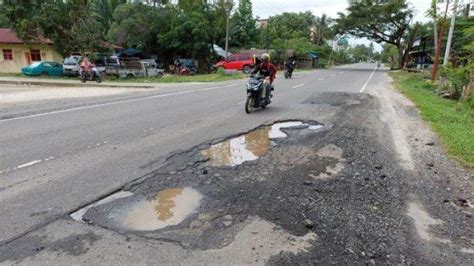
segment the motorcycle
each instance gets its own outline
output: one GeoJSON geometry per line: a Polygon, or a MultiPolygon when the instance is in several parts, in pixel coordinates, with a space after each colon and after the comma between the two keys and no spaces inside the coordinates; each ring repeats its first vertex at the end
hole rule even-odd
{"type": "Polygon", "coordinates": [[[265,92],[268,94],[267,97],[262,97],[262,92],[264,84],[264,77],[260,75],[252,75],[247,83],[247,99],[245,103],[245,109],[246,113],[251,113],[254,108],[261,108],[263,109],[272,102],[270,99],[273,97],[273,92],[274,88],[270,85],[268,88],[269,91],[265,92]]]}
{"type": "Polygon", "coordinates": [[[100,73],[97,68],[97,67],[94,66],[91,71],[91,73],[88,72],[81,68],[81,82],[85,83],[87,81],[94,81],[94,79],[97,83],[101,83],[102,81],[100,73]]]}
{"type": "Polygon", "coordinates": [[[294,69],[286,68],[285,67],[284,74],[285,79],[290,79],[292,78],[292,74],[293,70],[294,69]]]}

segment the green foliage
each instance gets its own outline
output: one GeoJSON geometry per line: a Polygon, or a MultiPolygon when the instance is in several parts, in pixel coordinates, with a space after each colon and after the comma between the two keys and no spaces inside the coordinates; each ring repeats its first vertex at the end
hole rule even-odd
{"type": "Polygon", "coordinates": [[[474,109],[469,106],[469,102],[458,102],[441,98],[435,92],[435,85],[423,80],[419,75],[402,72],[390,72],[391,75],[394,79],[398,88],[409,98],[411,99],[420,110],[423,118],[428,121],[430,125],[440,136],[449,153],[466,166],[474,169],[474,139],[472,135],[474,131],[474,109]]]}
{"type": "Polygon", "coordinates": [[[446,68],[441,68],[440,73],[442,80],[440,84],[440,90],[448,90],[450,93],[453,99],[458,100],[461,98],[464,87],[468,82],[469,78],[469,72],[467,68],[458,68],[444,67],[446,68]]]}
{"type": "Polygon", "coordinates": [[[290,39],[305,38],[310,41],[311,32],[311,28],[315,19],[314,15],[310,12],[298,13],[290,13],[286,12],[279,15],[273,16],[269,18],[267,30],[268,30],[268,37],[271,41],[279,39],[287,40],[290,39]]]}
{"type": "Polygon", "coordinates": [[[359,44],[361,45],[356,45],[355,47],[351,48],[349,52],[357,62],[367,61],[368,59],[372,57],[373,50],[373,46],[372,49],[363,44],[359,44]]]}
{"type": "Polygon", "coordinates": [[[151,7],[139,2],[121,5],[115,9],[113,17],[114,22],[112,24],[108,32],[108,40],[125,47],[133,47],[141,49],[149,53],[159,53],[158,45],[158,35],[166,32],[170,30],[169,21],[172,16],[172,10],[165,7],[151,7]]]}
{"type": "Polygon", "coordinates": [[[249,0],[240,0],[239,4],[237,9],[233,15],[230,22],[231,27],[230,31],[232,37],[230,41],[230,45],[239,47],[244,48],[250,48],[256,45],[257,39],[258,34],[256,26],[257,21],[253,16],[252,6],[252,2],[249,0]]]}
{"type": "Polygon", "coordinates": [[[401,68],[404,62],[402,56],[404,49],[402,41],[409,29],[410,22],[413,16],[413,11],[410,7],[407,0],[388,0],[382,5],[376,1],[370,0],[362,0],[358,1],[350,1],[347,14],[339,13],[339,18],[336,20],[337,24],[335,27],[336,32],[343,34],[350,34],[354,36],[368,38],[378,43],[386,43],[391,44],[397,47],[399,56],[398,64],[401,68]]]}
{"type": "Polygon", "coordinates": [[[92,10],[92,5],[90,1],[44,1],[29,1],[20,5],[17,1],[4,1],[2,8],[3,13],[18,36],[22,39],[26,41],[32,40],[41,36],[51,39],[54,43],[55,49],[64,56],[68,55],[71,51],[82,51],[95,50],[99,48],[99,41],[102,36],[102,30],[100,24],[96,21],[99,15],[92,10]]]}
{"type": "Polygon", "coordinates": [[[398,52],[397,47],[393,46],[395,45],[388,44],[384,44],[383,46],[383,50],[381,54],[381,58],[382,62],[390,64],[391,69],[392,68],[395,68],[397,65],[399,55],[398,52]]]}

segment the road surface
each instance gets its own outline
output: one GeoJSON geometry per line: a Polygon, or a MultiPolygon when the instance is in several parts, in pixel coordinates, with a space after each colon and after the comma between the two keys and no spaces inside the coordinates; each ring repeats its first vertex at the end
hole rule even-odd
{"type": "MultiPolygon", "coordinates": [[[[436,263],[438,250],[446,250],[442,243],[450,247],[442,257],[446,263],[472,264],[472,240],[466,231],[472,223],[470,209],[456,203],[467,197],[462,188],[467,174],[446,158],[446,176],[458,175],[461,180],[452,181],[452,193],[459,190],[455,196],[438,199],[440,206],[427,208],[438,214],[445,205],[461,213],[463,226],[454,222],[455,215],[448,219],[432,218],[422,205],[424,192],[418,181],[408,180],[382,185],[379,193],[388,193],[391,203],[380,198],[382,205],[366,205],[374,212],[380,209],[392,209],[387,215],[386,227],[399,222],[400,229],[384,229],[404,235],[386,242],[374,240],[385,251],[377,254],[377,247],[365,252],[360,246],[368,245],[364,233],[383,230],[381,225],[364,225],[359,236],[353,236],[350,247],[341,248],[347,255],[333,258],[336,242],[343,246],[345,237],[336,240],[316,256],[311,248],[323,232],[337,228],[319,228],[317,218],[306,220],[301,228],[288,226],[298,221],[277,222],[283,218],[265,217],[264,213],[246,211],[246,215],[230,218],[229,224],[236,224],[204,246],[198,241],[184,241],[172,232],[157,236],[142,235],[108,228],[105,215],[90,216],[89,225],[71,219],[68,214],[126,187],[148,193],[147,188],[160,187],[157,177],[162,177],[164,169],[172,175],[182,167],[197,164],[184,155],[195,152],[197,146],[254,129],[262,125],[285,120],[311,121],[328,127],[328,132],[342,124],[339,134],[345,130],[354,137],[352,146],[377,155],[352,154],[342,160],[342,164],[354,164],[355,158],[366,157],[360,172],[350,172],[356,177],[371,178],[375,175],[401,177],[419,175],[408,134],[396,124],[402,120],[390,103],[392,96],[379,92],[390,84],[387,74],[372,64],[360,64],[324,70],[297,72],[291,80],[277,79],[273,103],[267,109],[248,114],[244,112],[245,80],[237,80],[217,83],[169,85],[106,96],[35,101],[0,107],[0,148],[0,262],[46,263],[46,261],[84,263],[179,263],[220,264],[228,252],[231,264],[272,262],[277,263],[350,262],[353,255],[362,263],[386,262],[401,263],[436,263]],[[241,250],[247,245],[241,238],[252,239],[250,229],[268,234],[269,242],[280,242],[280,257],[266,249],[247,254],[241,250]],[[445,223],[459,227],[452,232],[442,228],[444,236],[432,236],[430,227],[445,223]],[[296,242],[287,247],[282,238],[295,238],[296,242]],[[378,157],[387,173],[379,173],[378,157]],[[351,128],[364,123],[363,128],[352,133],[351,128]],[[243,256],[251,257],[251,261],[239,261],[243,256]],[[419,195],[403,186],[413,186],[419,195]],[[152,254],[148,252],[161,247],[162,251],[152,254]],[[306,229],[315,227],[315,233],[309,234],[306,229]],[[410,239],[411,234],[418,235],[416,240],[410,239]],[[352,105],[363,105],[352,111],[352,105]],[[467,239],[461,240],[460,235],[465,234],[467,239]]],[[[350,154],[351,136],[346,136],[344,154],[350,154]]],[[[412,106],[404,115],[411,117],[418,115],[412,106]]],[[[357,206],[357,193],[346,199],[357,206]]],[[[364,220],[350,219],[352,229],[364,220]]],[[[280,188],[282,197],[292,198],[284,188],[280,188]]],[[[211,196],[212,185],[193,184],[194,187],[208,187],[211,196]]],[[[312,147],[308,140],[300,139],[301,145],[312,147]]],[[[302,172],[309,171],[309,160],[302,172]]],[[[212,226],[212,233],[222,230],[212,226]]],[[[251,170],[242,166],[241,173],[251,170]]],[[[216,178],[227,174],[216,172],[216,178]]],[[[234,185],[222,183],[227,189],[234,185]]],[[[333,233],[341,237],[345,233],[333,233]]],[[[436,138],[432,135],[426,142],[436,138]]]]}

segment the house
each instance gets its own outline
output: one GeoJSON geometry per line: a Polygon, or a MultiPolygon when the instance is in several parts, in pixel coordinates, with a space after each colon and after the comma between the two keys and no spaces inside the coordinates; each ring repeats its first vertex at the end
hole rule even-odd
{"type": "Polygon", "coordinates": [[[34,62],[39,61],[49,61],[62,62],[62,58],[54,49],[52,45],[53,44],[51,40],[44,38],[39,38],[30,42],[25,42],[18,38],[14,32],[10,29],[0,28],[0,72],[5,73],[21,72],[21,68],[34,62]]]}

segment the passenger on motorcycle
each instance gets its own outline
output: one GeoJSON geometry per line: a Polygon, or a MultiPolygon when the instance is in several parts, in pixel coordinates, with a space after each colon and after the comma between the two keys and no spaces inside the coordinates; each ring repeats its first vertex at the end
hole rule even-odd
{"type": "Polygon", "coordinates": [[[270,63],[270,58],[269,54],[265,53],[266,54],[262,54],[261,58],[262,62],[256,65],[255,69],[252,72],[252,74],[256,74],[258,73],[264,77],[266,77],[265,78],[263,85],[261,98],[265,97],[265,99],[269,104],[270,100],[270,92],[273,88],[272,84],[276,76],[277,69],[274,65],[270,63]]]}
{"type": "Polygon", "coordinates": [[[85,56],[81,63],[80,68],[83,70],[81,71],[86,71],[86,73],[90,76],[92,76],[92,70],[94,66],[89,60],[87,56],[85,56]]]}

